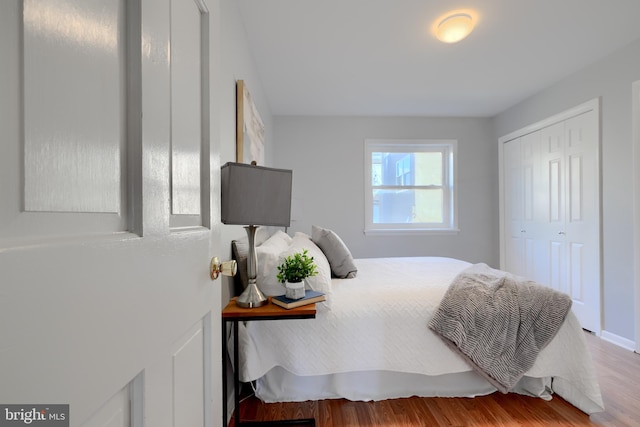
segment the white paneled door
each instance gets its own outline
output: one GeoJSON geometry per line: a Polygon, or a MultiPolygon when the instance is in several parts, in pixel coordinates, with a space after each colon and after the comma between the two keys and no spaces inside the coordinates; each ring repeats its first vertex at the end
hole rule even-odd
{"type": "Polygon", "coordinates": [[[564,291],[572,297],[573,303],[572,309],[581,321],[583,327],[597,334],[601,333],[601,314],[600,305],[601,285],[600,250],[600,202],[599,185],[600,179],[599,156],[599,118],[593,110],[565,121],[564,137],[565,167],[565,229],[558,234],[565,239],[564,243],[566,252],[565,259],[567,263],[564,291]]]}
{"type": "Polygon", "coordinates": [[[213,49],[210,43],[210,14],[206,0],[3,0],[0,4],[0,294],[0,405],[20,405],[26,412],[36,405],[70,405],[67,417],[70,426],[161,426],[198,427],[219,425],[221,408],[220,354],[212,349],[220,340],[220,283],[211,282],[208,271],[210,257],[220,255],[218,214],[219,200],[218,146],[210,130],[209,65],[213,49]]]}
{"type": "Polygon", "coordinates": [[[600,205],[599,118],[597,102],[590,102],[560,115],[524,129],[521,136],[503,138],[502,152],[503,186],[503,240],[502,244],[503,268],[514,273],[534,280],[570,295],[573,301],[572,308],[584,328],[599,334],[601,330],[600,205]]]}

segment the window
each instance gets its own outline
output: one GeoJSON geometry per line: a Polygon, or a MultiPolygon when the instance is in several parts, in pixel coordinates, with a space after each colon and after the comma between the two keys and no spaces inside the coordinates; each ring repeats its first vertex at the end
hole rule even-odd
{"type": "Polygon", "coordinates": [[[365,140],[365,234],[403,232],[456,232],[454,172],[457,142],[453,140],[365,140]]]}

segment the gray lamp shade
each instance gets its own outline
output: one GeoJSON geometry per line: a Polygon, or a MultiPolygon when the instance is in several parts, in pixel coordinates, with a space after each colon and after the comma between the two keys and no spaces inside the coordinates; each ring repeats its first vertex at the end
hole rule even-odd
{"type": "Polygon", "coordinates": [[[291,212],[292,170],[278,169],[230,162],[221,167],[221,219],[224,224],[282,226],[288,227],[290,223],[291,212]]]}

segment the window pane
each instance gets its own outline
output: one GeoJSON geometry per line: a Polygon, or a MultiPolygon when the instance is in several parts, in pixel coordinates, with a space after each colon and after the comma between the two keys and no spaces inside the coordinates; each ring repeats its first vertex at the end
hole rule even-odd
{"type": "Polygon", "coordinates": [[[396,152],[372,152],[371,182],[373,186],[384,185],[400,185],[404,186],[425,185],[442,185],[443,180],[442,177],[443,172],[442,165],[442,152],[435,152],[400,153],[396,152]]]}
{"type": "Polygon", "coordinates": [[[382,185],[382,153],[376,152],[371,152],[371,183],[373,186],[382,185]]]}
{"type": "Polygon", "coordinates": [[[443,189],[425,189],[423,190],[373,190],[373,223],[387,223],[391,224],[412,223],[443,223],[443,189]]]}
{"type": "Polygon", "coordinates": [[[442,156],[443,156],[442,152],[420,152],[414,154],[415,158],[415,185],[432,185],[441,186],[443,181],[442,178],[443,173],[442,169],[443,161],[442,156]]]}

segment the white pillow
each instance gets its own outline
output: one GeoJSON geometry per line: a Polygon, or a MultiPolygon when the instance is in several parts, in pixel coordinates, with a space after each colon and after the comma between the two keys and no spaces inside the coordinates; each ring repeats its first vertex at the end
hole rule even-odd
{"type": "Polygon", "coordinates": [[[278,230],[272,235],[263,243],[259,246],[265,246],[265,245],[273,247],[280,247],[284,246],[286,249],[290,245],[293,239],[286,233],[281,230],[278,230]]]}
{"type": "Polygon", "coordinates": [[[277,267],[280,261],[280,254],[284,251],[288,249],[292,241],[291,237],[282,231],[280,229],[261,245],[256,248],[257,265],[256,276],[257,284],[260,290],[267,296],[282,295],[286,292],[284,286],[277,281],[277,267]]]}
{"type": "Polygon", "coordinates": [[[280,254],[280,263],[288,256],[301,252],[305,249],[308,251],[308,255],[313,257],[318,271],[317,275],[309,277],[305,280],[309,288],[316,291],[321,292],[327,295],[331,293],[332,289],[331,284],[331,271],[329,263],[326,257],[322,251],[311,239],[309,235],[301,232],[296,232],[287,250],[280,254]]]}

